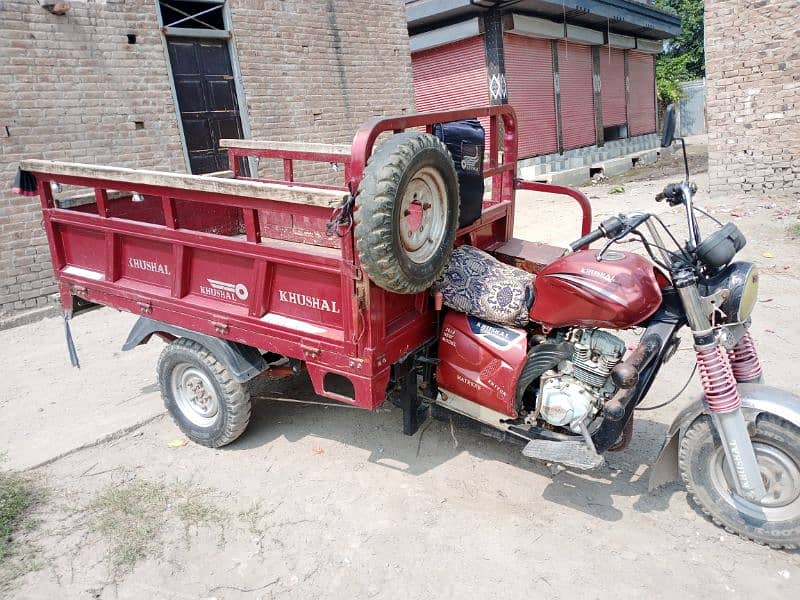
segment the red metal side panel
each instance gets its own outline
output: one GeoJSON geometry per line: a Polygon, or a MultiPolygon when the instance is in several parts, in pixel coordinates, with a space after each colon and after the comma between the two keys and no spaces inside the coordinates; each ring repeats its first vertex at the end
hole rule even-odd
{"type": "Polygon", "coordinates": [[[595,127],[592,52],[590,46],[575,43],[560,41],[558,47],[558,59],[561,102],[561,117],[563,132],[563,144],[565,149],[570,149],[593,145],[596,140],[595,127]]]}
{"type": "Polygon", "coordinates": [[[629,135],[634,136],[656,132],[656,126],[654,80],[654,67],[652,55],[634,51],[628,51],[630,88],[629,127],[629,135]]]}
{"type": "Polygon", "coordinates": [[[625,124],[627,122],[625,84],[624,57],[624,50],[613,48],[605,47],[600,49],[600,65],[602,112],[603,125],[605,127],[625,124]]]}
{"type": "Polygon", "coordinates": [[[520,158],[557,152],[556,118],[552,61],[552,47],[549,40],[510,34],[506,34],[504,40],[505,64],[509,98],[509,102],[515,109],[518,121],[519,151],[520,158]]]}

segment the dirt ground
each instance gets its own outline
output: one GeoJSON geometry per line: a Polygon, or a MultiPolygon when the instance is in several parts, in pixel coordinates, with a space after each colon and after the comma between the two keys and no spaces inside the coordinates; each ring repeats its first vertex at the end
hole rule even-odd
{"type": "MultiPolygon", "coordinates": [[[[75,320],[73,331],[83,366],[79,372],[68,367],[60,320],[52,319],[0,333],[4,386],[0,398],[0,449],[14,469],[44,465],[28,471],[47,492],[34,515],[39,524],[21,538],[30,551],[15,561],[21,576],[0,581],[0,595],[28,599],[75,598],[241,599],[274,598],[603,598],[793,598],[800,588],[800,553],[771,550],[729,535],[709,522],[688,502],[683,486],[676,483],[649,494],[648,473],[671,419],[699,387],[695,379],[681,401],[637,417],[634,440],[626,451],[608,455],[607,465],[595,473],[561,472],[553,477],[545,466],[522,457],[517,448],[435,420],[413,438],[402,435],[400,411],[389,405],[373,413],[344,408],[257,401],[248,432],[234,444],[216,451],[184,442],[179,431],[163,413],[153,371],[161,343],[119,352],[133,317],[104,309],[75,320]],[[127,431],[99,444],[92,443],[119,430],[127,431]]],[[[769,382],[800,394],[800,383],[791,376],[800,358],[796,345],[800,324],[793,313],[800,284],[800,242],[786,232],[798,219],[798,199],[706,200],[707,177],[696,171],[700,201],[722,220],[735,220],[750,239],[741,256],[759,263],[763,274],[754,328],[769,382]]],[[[653,202],[653,196],[683,168],[675,159],[583,190],[592,200],[596,222],[623,209],[655,211],[682,233],[679,210],[653,202]]],[[[516,219],[516,237],[564,244],[578,236],[578,210],[567,200],[528,193],[520,197],[516,219]]],[[[690,373],[692,357],[686,337],[682,348],[662,372],[644,405],[660,403],[679,390],[690,373]]],[[[275,394],[313,398],[308,380],[299,377],[270,385],[275,394]]],[[[693,140],[693,167],[702,168],[703,140],[693,140]]]]}

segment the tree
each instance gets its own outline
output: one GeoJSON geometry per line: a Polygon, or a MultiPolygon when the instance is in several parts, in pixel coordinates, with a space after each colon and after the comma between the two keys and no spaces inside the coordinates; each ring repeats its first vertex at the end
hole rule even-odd
{"type": "Polygon", "coordinates": [[[664,104],[677,101],[681,97],[680,83],[705,77],[704,32],[704,0],[656,0],[656,5],[660,8],[677,13],[681,18],[681,33],[666,44],[665,52],[657,58],[656,70],[659,99],[664,104]]]}

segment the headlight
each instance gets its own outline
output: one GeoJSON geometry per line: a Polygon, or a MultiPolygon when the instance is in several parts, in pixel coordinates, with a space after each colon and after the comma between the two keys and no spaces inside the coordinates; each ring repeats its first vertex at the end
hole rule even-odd
{"type": "Polygon", "coordinates": [[[756,266],[750,263],[738,262],[729,265],[707,280],[706,285],[706,292],[710,295],[722,289],[728,289],[730,293],[719,308],[727,315],[727,322],[741,322],[750,317],[757,301],[759,275],[756,266]]]}
{"type": "Polygon", "coordinates": [[[731,290],[731,296],[733,299],[734,293],[738,294],[737,321],[744,321],[750,317],[757,301],[759,278],[757,267],[751,264],[740,263],[749,267],[745,270],[743,279],[737,288],[731,290]]]}

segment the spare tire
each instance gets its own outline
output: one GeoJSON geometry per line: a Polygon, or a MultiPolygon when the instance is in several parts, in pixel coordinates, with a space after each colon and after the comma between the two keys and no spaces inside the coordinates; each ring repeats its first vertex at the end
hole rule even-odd
{"type": "Polygon", "coordinates": [[[394,134],[375,151],[369,160],[355,200],[355,231],[359,256],[363,269],[374,283],[388,291],[407,294],[420,292],[430,287],[441,275],[451,255],[459,218],[459,189],[457,176],[451,155],[442,142],[433,135],[414,132],[394,134]]]}

